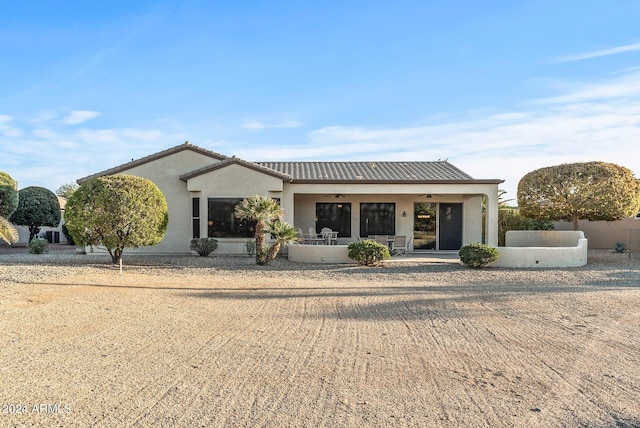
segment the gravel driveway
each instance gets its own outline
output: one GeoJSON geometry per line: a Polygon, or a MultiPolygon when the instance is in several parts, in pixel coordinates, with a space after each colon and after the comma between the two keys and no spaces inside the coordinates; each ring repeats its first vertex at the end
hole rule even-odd
{"type": "Polygon", "coordinates": [[[24,250],[4,250],[0,257],[0,426],[350,426],[451,426],[640,427],[640,261],[605,251],[591,251],[588,266],[568,269],[487,269],[480,272],[449,263],[395,262],[379,268],[303,265],[277,259],[272,266],[258,267],[245,257],[148,257],[127,255],[123,274],[102,254],[76,255],[64,248],[41,256],[24,254],[24,250]]]}

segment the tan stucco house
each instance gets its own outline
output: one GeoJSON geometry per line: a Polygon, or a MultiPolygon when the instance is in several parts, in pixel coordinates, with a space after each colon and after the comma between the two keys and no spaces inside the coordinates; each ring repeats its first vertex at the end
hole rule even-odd
{"type": "Polygon", "coordinates": [[[79,184],[100,176],[115,174],[128,174],[146,178],[154,182],[164,194],[169,207],[169,222],[165,239],[157,246],[141,248],[136,251],[156,253],[189,253],[191,239],[199,237],[214,237],[220,242],[216,254],[245,254],[247,239],[253,235],[252,225],[233,216],[233,207],[245,197],[258,194],[279,200],[284,212],[284,220],[306,232],[311,226],[319,230],[326,226],[338,232],[338,243],[345,244],[370,235],[405,235],[410,239],[409,250],[457,250],[464,244],[484,241],[490,245],[497,246],[498,185],[504,181],[497,179],[475,179],[446,161],[422,162],[251,162],[209,151],[186,142],[180,145],[78,180],[79,184]],[[486,201],[485,234],[483,238],[483,197],[486,201]]]}

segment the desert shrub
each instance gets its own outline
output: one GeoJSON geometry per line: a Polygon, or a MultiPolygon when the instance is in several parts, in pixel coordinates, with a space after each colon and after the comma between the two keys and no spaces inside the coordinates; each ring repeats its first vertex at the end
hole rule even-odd
{"type": "Polygon", "coordinates": [[[497,249],[483,244],[475,243],[474,244],[464,245],[459,251],[459,255],[462,263],[467,266],[478,269],[480,268],[484,268],[498,260],[499,253],[497,249]]]}
{"type": "Polygon", "coordinates": [[[206,257],[217,248],[218,244],[217,240],[213,238],[201,238],[192,240],[192,245],[191,249],[197,253],[200,257],[206,257]]]}
{"type": "Polygon", "coordinates": [[[388,247],[380,243],[370,240],[365,240],[351,243],[348,247],[348,257],[358,262],[359,264],[367,266],[374,266],[384,260],[390,259],[390,253],[388,247]]]}
{"type": "Polygon", "coordinates": [[[626,243],[624,242],[616,242],[614,245],[614,251],[618,253],[625,253],[626,251],[626,243]]]}
{"type": "Polygon", "coordinates": [[[528,221],[527,225],[526,230],[553,230],[555,229],[554,224],[550,220],[532,219],[528,221]]]}
{"type": "Polygon", "coordinates": [[[32,254],[43,254],[46,250],[48,245],[48,241],[45,239],[38,238],[34,238],[29,244],[29,252],[32,254]]]}
{"type": "Polygon", "coordinates": [[[498,246],[505,246],[505,242],[506,232],[510,230],[553,230],[554,228],[553,222],[546,220],[531,219],[520,215],[520,211],[516,208],[510,207],[500,208],[498,212],[498,246]]]}

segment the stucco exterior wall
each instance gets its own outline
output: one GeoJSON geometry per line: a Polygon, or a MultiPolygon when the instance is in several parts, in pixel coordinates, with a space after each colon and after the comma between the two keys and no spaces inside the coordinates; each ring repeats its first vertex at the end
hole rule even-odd
{"type": "MultiPolygon", "coordinates": [[[[578,229],[584,232],[585,237],[589,240],[589,245],[591,248],[604,249],[613,249],[616,242],[624,242],[627,247],[631,246],[630,237],[630,231],[636,231],[640,230],[640,218],[630,218],[612,222],[579,220],[578,229]]],[[[572,224],[568,222],[554,222],[555,230],[573,230],[572,224]]],[[[635,232],[634,236],[639,232],[635,232]]]]}

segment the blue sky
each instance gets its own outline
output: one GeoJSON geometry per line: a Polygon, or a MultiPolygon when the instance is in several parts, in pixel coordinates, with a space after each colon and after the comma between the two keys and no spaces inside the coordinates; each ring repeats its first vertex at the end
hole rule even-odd
{"type": "Polygon", "coordinates": [[[250,160],[447,160],[477,178],[501,178],[508,198],[516,198],[517,182],[528,172],[541,167],[570,162],[599,160],[627,166],[640,178],[640,2],[635,0],[591,1],[355,1],[94,1],[46,1],[14,2],[3,1],[0,22],[0,169],[18,180],[20,188],[36,184],[55,191],[61,184],[188,141],[201,147],[250,160]]]}

